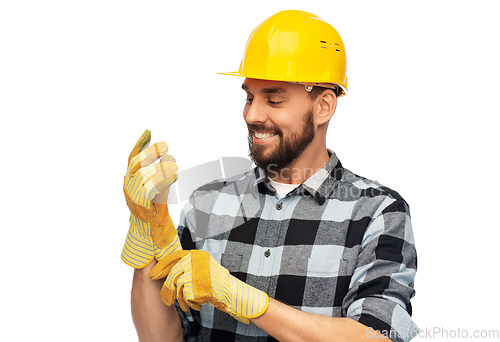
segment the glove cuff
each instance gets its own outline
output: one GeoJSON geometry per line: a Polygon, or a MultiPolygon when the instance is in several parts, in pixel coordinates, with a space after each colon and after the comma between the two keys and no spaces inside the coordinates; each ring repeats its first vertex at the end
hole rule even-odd
{"type": "Polygon", "coordinates": [[[232,296],[232,300],[229,306],[224,310],[237,320],[245,324],[249,324],[249,319],[258,317],[264,314],[269,304],[269,296],[263,291],[251,286],[231,275],[232,296]]]}
{"type": "Polygon", "coordinates": [[[182,249],[179,237],[176,235],[171,243],[167,246],[163,248],[159,248],[155,243],[154,245],[154,249],[155,257],[158,261],[162,259],[166,256],[176,251],[182,250],[182,249]]]}
{"type": "Polygon", "coordinates": [[[121,259],[128,265],[136,269],[142,268],[149,264],[154,258],[154,246],[153,242],[146,239],[140,236],[136,233],[133,230],[132,224],[131,223],[121,255],[121,259]]]}
{"type": "Polygon", "coordinates": [[[123,189],[127,205],[132,215],[141,221],[149,224],[150,228],[150,232],[153,242],[161,249],[169,246],[174,243],[177,236],[177,231],[169,215],[167,204],[151,203],[150,207],[145,207],[134,202],[130,195],[128,193],[125,187],[123,189]]]}

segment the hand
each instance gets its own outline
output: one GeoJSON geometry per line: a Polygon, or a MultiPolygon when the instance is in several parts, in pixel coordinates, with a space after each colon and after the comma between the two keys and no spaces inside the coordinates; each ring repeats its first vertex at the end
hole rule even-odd
{"type": "Polygon", "coordinates": [[[154,266],[150,273],[150,279],[161,279],[167,276],[161,291],[161,297],[165,304],[172,305],[176,298],[183,310],[187,311],[190,307],[196,310],[200,310],[203,304],[210,303],[220,310],[229,314],[234,318],[242,323],[249,324],[249,318],[254,318],[263,314],[268,307],[269,299],[266,293],[245,283],[233,276],[212,257],[206,251],[192,250],[190,251],[178,251],[167,256],[154,266]]]}
{"type": "Polygon", "coordinates": [[[155,256],[158,260],[175,251],[181,250],[180,242],[176,230],[168,213],[167,199],[170,185],[177,180],[177,174],[178,168],[173,157],[166,154],[168,147],[165,142],[159,142],[148,148],[152,133],[147,129],[138,141],[130,154],[123,187],[126,201],[131,213],[129,230],[121,256],[123,261],[134,268],[142,268],[149,264],[155,256]],[[159,159],[159,163],[153,163],[159,159]]]}

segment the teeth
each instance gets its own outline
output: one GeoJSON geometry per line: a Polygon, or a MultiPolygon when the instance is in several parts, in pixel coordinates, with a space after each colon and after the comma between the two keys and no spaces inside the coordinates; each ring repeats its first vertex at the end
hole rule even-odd
{"type": "Polygon", "coordinates": [[[255,132],[255,137],[259,139],[266,139],[270,137],[276,135],[272,133],[263,133],[255,132]]]}

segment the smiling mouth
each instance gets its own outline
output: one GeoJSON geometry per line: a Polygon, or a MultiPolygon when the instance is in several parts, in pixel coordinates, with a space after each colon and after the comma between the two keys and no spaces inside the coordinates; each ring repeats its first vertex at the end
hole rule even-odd
{"type": "Polygon", "coordinates": [[[276,133],[268,133],[254,132],[254,136],[258,139],[264,140],[276,135],[276,133]]]}

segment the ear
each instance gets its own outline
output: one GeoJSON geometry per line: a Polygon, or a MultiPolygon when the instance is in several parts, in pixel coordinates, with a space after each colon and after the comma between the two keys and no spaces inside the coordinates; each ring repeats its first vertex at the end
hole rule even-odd
{"type": "Polygon", "coordinates": [[[337,104],[337,97],[332,89],[327,89],[320,94],[316,100],[316,104],[317,112],[315,116],[315,123],[317,126],[321,126],[329,121],[335,112],[337,104]]]}

